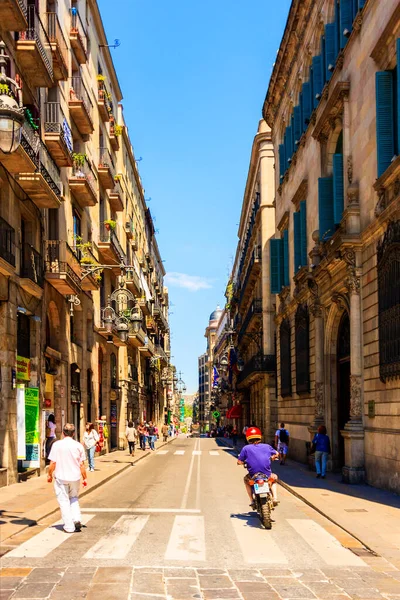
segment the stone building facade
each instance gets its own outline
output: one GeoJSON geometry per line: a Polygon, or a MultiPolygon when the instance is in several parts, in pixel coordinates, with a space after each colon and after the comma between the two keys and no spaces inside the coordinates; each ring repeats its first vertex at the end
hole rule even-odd
{"type": "Polygon", "coordinates": [[[44,466],[43,450],[46,416],[55,413],[58,435],[64,422],[75,422],[78,440],[82,438],[86,422],[104,418],[108,431],[103,446],[104,451],[124,447],[126,418],[163,420],[167,407],[167,392],[161,381],[162,369],[169,364],[168,293],[163,284],[164,271],[151,215],[146,203],[121,104],[122,96],[96,1],[8,0],[0,4],[0,35],[7,57],[7,73],[21,88],[26,117],[19,149],[9,154],[0,153],[0,463],[1,486],[17,481],[19,471],[30,464],[44,466]],[[121,264],[128,268],[123,270],[124,285],[132,292],[141,311],[142,325],[137,335],[130,330],[127,341],[122,341],[116,329],[107,332],[102,314],[109,295],[120,286],[121,264]],[[25,463],[22,418],[24,395],[28,397],[32,389],[39,393],[39,427],[36,459],[25,463]],[[105,267],[92,272],[97,264],[105,267]]]}
{"type": "Polygon", "coordinates": [[[286,423],[291,435],[290,453],[297,459],[307,460],[307,444],[320,424],[326,424],[332,443],[331,468],[342,471],[345,482],[365,481],[373,485],[400,492],[400,295],[399,247],[400,237],[400,152],[399,143],[400,103],[397,85],[400,80],[400,7],[397,0],[293,0],[262,112],[271,129],[275,158],[275,237],[271,242],[271,292],[276,295],[277,397],[278,418],[286,423]]]}

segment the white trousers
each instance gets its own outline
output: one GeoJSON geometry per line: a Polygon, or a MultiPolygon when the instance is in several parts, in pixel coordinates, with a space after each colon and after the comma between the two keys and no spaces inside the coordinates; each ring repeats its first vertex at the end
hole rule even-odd
{"type": "Polygon", "coordinates": [[[79,498],[80,480],[71,482],[54,479],[54,487],[56,496],[60,507],[62,520],[63,520],[64,528],[67,532],[72,533],[75,531],[75,522],[81,521],[81,513],[79,503],[79,498]]]}

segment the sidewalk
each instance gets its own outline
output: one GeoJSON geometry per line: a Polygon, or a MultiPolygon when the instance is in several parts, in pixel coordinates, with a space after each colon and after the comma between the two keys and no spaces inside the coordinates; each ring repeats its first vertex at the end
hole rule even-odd
{"type": "MultiPolygon", "coordinates": [[[[310,470],[307,465],[288,460],[285,466],[281,466],[277,461],[272,469],[279,475],[280,484],[293,494],[360,541],[365,546],[400,569],[400,497],[387,491],[371,487],[365,484],[359,485],[350,485],[342,482],[340,474],[328,473],[326,480],[316,479],[316,473],[310,470]]],[[[232,446],[231,440],[219,439],[220,445],[232,446]]],[[[239,453],[245,442],[239,440],[236,450],[239,453]]]]}
{"type": "MultiPolygon", "coordinates": [[[[59,507],[54,494],[53,485],[48,483],[46,473],[39,477],[31,478],[24,482],[11,485],[0,489],[0,545],[3,549],[0,555],[4,553],[7,542],[13,536],[34,525],[42,519],[58,511],[59,507]]],[[[124,471],[151,453],[150,450],[143,451],[137,448],[133,459],[126,450],[116,451],[95,458],[95,471],[88,474],[88,485],[87,489],[81,488],[80,497],[85,496],[124,471]]],[[[166,442],[156,442],[156,450],[167,444],[171,443],[175,438],[171,438],[166,442]]]]}

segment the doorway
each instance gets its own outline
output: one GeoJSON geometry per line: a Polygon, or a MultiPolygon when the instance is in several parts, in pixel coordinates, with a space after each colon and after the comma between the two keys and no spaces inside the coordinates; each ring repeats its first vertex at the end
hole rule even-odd
{"type": "Polygon", "coordinates": [[[345,465],[345,452],[344,439],[340,432],[343,430],[350,417],[350,325],[349,316],[346,311],[341,318],[338,332],[337,345],[337,424],[338,430],[337,432],[338,446],[337,464],[340,469],[345,465]]]}

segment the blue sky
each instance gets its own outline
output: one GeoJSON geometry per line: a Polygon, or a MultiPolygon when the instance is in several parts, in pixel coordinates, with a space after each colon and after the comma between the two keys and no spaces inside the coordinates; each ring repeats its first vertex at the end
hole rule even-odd
{"type": "Polygon", "coordinates": [[[210,314],[219,302],[223,306],[225,289],[237,244],[237,230],[249,162],[252,141],[256,132],[267,87],[288,14],[290,0],[267,1],[209,0],[98,0],[109,42],[118,37],[122,45],[112,53],[124,97],[124,112],[137,159],[142,156],[139,169],[158,233],[158,241],[166,270],[171,303],[172,361],[183,374],[189,393],[197,390],[197,357],[205,351],[204,331],[210,314]]]}

